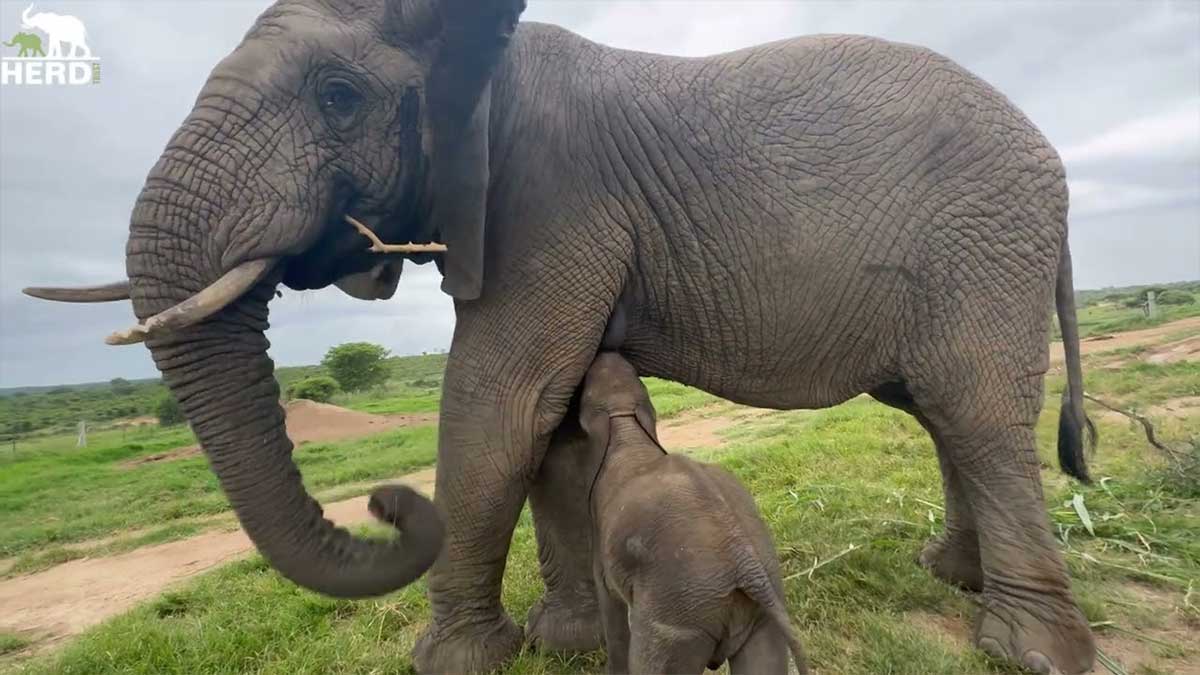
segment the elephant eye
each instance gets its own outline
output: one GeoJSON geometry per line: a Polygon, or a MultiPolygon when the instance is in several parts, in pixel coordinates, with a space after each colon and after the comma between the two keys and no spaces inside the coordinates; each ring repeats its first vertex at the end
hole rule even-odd
{"type": "Polygon", "coordinates": [[[363,95],[349,82],[342,79],[332,79],[325,82],[319,90],[319,104],[322,112],[334,128],[340,131],[348,130],[356,121],[363,102],[363,95]]]}

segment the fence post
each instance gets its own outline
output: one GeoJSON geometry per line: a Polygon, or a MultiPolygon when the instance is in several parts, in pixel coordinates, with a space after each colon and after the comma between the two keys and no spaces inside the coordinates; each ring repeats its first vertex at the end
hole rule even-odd
{"type": "Polygon", "coordinates": [[[1156,292],[1152,290],[1147,292],[1147,309],[1149,319],[1156,319],[1158,314],[1157,310],[1156,292]]]}
{"type": "Polygon", "coordinates": [[[87,425],[86,421],[81,420],[78,425],[79,433],[77,441],[77,448],[82,448],[87,447],[87,425]]]}

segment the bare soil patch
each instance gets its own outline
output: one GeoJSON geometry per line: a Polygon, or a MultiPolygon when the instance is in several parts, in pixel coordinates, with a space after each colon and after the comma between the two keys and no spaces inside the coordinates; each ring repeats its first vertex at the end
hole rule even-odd
{"type": "MultiPolygon", "coordinates": [[[[1082,354],[1099,353],[1140,346],[1159,345],[1164,339],[1181,331],[1196,330],[1197,334],[1160,346],[1155,353],[1167,347],[1180,347],[1182,358],[1189,360],[1200,358],[1200,317],[1192,317],[1141,330],[1123,332],[1110,335],[1092,336],[1081,341],[1080,345],[1082,354]],[[1185,343],[1190,346],[1180,346],[1185,343]]],[[[1064,356],[1061,342],[1051,343],[1050,358],[1052,363],[1062,363],[1064,356]]]]}
{"type": "MultiPolygon", "coordinates": [[[[328,404],[299,399],[285,404],[287,434],[296,446],[314,442],[324,442],[348,440],[373,435],[390,429],[437,423],[437,413],[406,414],[382,416],[351,410],[328,404]]],[[[199,455],[201,451],[199,444],[127,460],[119,465],[124,468],[133,468],[146,464],[177,460],[199,455]]]]}
{"type": "Polygon", "coordinates": [[[658,432],[659,440],[668,451],[680,451],[719,448],[725,443],[720,434],[746,420],[772,413],[774,410],[739,407],[729,408],[729,404],[720,403],[696,410],[690,411],[659,424],[658,432]]]}
{"type": "MultiPolygon", "coordinates": [[[[24,635],[36,641],[31,650],[41,651],[162,593],[167,587],[254,551],[253,545],[240,529],[232,532],[210,532],[182,540],[148,546],[114,556],[74,560],[37,573],[0,581],[0,631],[24,635]]],[[[435,422],[436,414],[382,417],[304,401],[288,405],[288,431],[294,442],[338,439],[368,435],[396,427],[435,422]]],[[[719,434],[745,420],[773,411],[737,407],[730,411],[727,403],[685,413],[662,424],[659,431],[663,446],[680,451],[715,448],[724,444],[719,434]]],[[[324,505],[324,516],[340,526],[351,526],[371,521],[365,495],[324,505]]],[[[429,468],[380,483],[405,483],[428,495],[434,494],[435,468],[429,468]]],[[[185,449],[164,453],[180,457],[185,449]]]]}
{"type": "MultiPolygon", "coordinates": [[[[156,596],[170,585],[252,552],[255,547],[240,529],[233,532],[211,532],[187,539],[142,548],[115,556],[75,560],[41,572],[0,582],[0,631],[35,637],[41,646],[58,642],[125,611],[140,602],[156,596]]],[[[370,521],[366,495],[325,505],[325,517],[343,527],[370,521]]],[[[429,495],[433,493],[435,471],[431,468],[386,482],[407,484],[429,495]]]]}
{"type": "Polygon", "coordinates": [[[1200,415],[1200,396],[1188,396],[1177,398],[1169,399],[1161,404],[1146,409],[1146,415],[1153,417],[1161,417],[1181,419],[1186,419],[1200,415]]]}

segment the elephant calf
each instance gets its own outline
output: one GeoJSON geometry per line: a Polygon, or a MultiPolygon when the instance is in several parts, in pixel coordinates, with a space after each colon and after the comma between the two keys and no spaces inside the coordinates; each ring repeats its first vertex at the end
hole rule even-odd
{"type": "Polygon", "coordinates": [[[759,516],[754,501],[736,479],[722,468],[667,454],[657,442],[654,407],[633,366],[614,352],[603,353],[594,361],[585,378],[582,392],[580,422],[588,438],[586,463],[592,519],[593,567],[607,647],[609,672],[662,673],[699,673],[729,661],[732,673],[787,673],[789,653],[801,673],[807,672],[803,651],[793,632],[784,605],[779,567],[770,534],[759,516]]]}

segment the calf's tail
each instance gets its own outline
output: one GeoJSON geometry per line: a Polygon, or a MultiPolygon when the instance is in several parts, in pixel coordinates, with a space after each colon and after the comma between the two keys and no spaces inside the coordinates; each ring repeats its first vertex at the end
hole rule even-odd
{"type": "Polygon", "coordinates": [[[755,559],[755,569],[743,576],[745,580],[739,588],[754,602],[760,606],[777,626],[787,641],[790,652],[800,675],[807,675],[808,671],[806,656],[801,643],[793,628],[780,593],[770,581],[770,577],[760,563],[755,559]]]}

